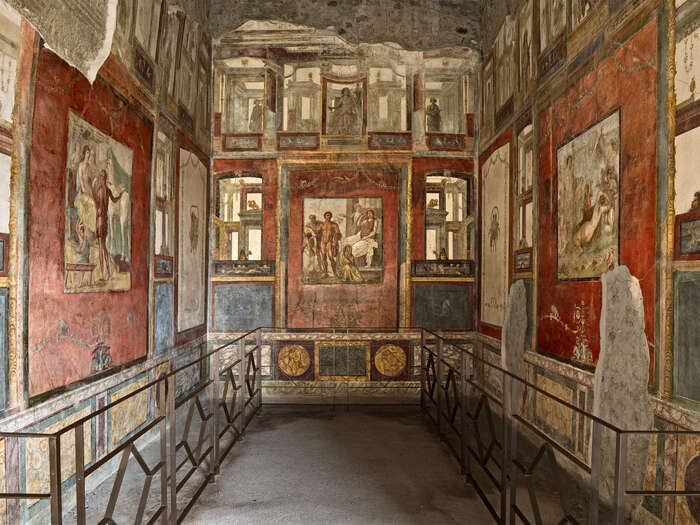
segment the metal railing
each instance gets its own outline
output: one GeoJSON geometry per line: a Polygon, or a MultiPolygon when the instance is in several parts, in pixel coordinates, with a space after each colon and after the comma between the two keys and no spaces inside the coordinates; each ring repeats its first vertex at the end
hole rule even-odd
{"type": "Polygon", "coordinates": [[[177,368],[170,361],[170,371],[53,433],[0,432],[0,437],[4,442],[24,440],[48,440],[49,465],[49,491],[40,493],[20,492],[19,475],[6,477],[10,490],[0,493],[0,500],[5,500],[13,509],[10,513],[22,520],[21,501],[27,508],[32,500],[49,500],[51,525],[60,525],[64,518],[63,503],[65,478],[74,475],[75,521],[78,525],[87,524],[86,481],[101,468],[119,459],[119,465],[112,479],[112,486],[105,510],[99,509],[98,523],[116,524],[114,514],[128,468],[140,469],[144,477],[144,484],[133,520],[135,524],[148,523],[176,524],[181,523],[206,486],[213,481],[220,464],[236,443],[263,402],[260,369],[262,329],[255,329],[177,368]],[[86,428],[97,418],[140,396],[154,395],[155,413],[134,432],[100,457],[86,466],[85,441],[86,428]],[[156,432],[157,449],[155,465],[149,465],[142,450],[149,444],[138,443],[156,432]],[[196,380],[192,388],[177,399],[176,377],[194,372],[196,380]],[[61,459],[61,442],[70,439],[72,433],[74,465],[66,465],[61,459]],[[152,480],[157,476],[160,482],[156,492],[157,504],[148,510],[152,480]],[[233,357],[222,363],[223,353],[234,353],[233,357]],[[245,343],[251,339],[253,344],[251,349],[245,343]],[[178,419],[185,415],[183,425],[178,419]]]}
{"type": "MultiPolygon", "coordinates": [[[[631,439],[662,434],[700,436],[700,431],[625,430],[607,422],[477,355],[475,349],[456,344],[429,330],[421,330],[421,408],[433,424],[496,523],[537,523],[587,523],[591,525],[602,523],[624,524],[626,519],[626,498],[648,496],[699,496],[699,491],[640,490],[627,486],[628,454],[631,439]],[[564,411],[574,413],[590,432],[590,453],[581,458],[526,415],[525,405],[531,396],[540,396],[564,411]],[[558,492],[556,515],[543,519],[542,486],[536,486],[535,481],[538,476],[540,484],[545,477],[552,491],[558,492]],[[605,437],[615,450],[611,468],[602,465],[602,453],[605,437]],[[497,377],[496,381],[487,381],[486,376],[497,377]],[[525,498],[518,498],[523,490],[527,493],[525,498]],[[567,483],[573,475],[575,484],[567,483]],[[574,488],[576,482],[584,486],[574,488]],[[610,505],[600,505],[605,500],[610,505]]],[[[548,512],[552,512],[551,492],[548,492],[548,512]]]]}
{"type": "MultiPolygon", "coordinates": [[[[700,496],[700,492],[686,491],[640,490],[628,487],[626,477],[630,442],[645,436],[667,434],[700,436],[700,431],[623,430],[478,355],[473,344],[459,344],[429,330],[419,329],[391,329],[392,333],[413,339],[419,346],[420,407],[436,427],[438,433],[460,465],[465,474],[496,523],[625,523],[626,498],[649,496],[700,496]],[[534,395],[579,418],[589,437],[588,453],[577,454],[536,423],[525,408],[534,395]],[[544,492],[535,483],[544,476],[549,479],[552,491],[558,493],[556,519],[546,515],[541,500],[544,492]],[[602,459],[603,443],[612,443],[615,457],[602,459]],[[565,477],[572,476],[584,486],[582,491],[571,488],[565,477]],[[587,500],[575,502],[584,493],[587,500]]],[[[144,478],[144,484],[135,512],[134,523],[181,524],[205,487],[215,479],[221,462],[232,449],[262,404],[262,352],[264,335],[301,333],[260,327],[201,355],[180,367],[169,361],[169,370],[152,381],[54,432],[0,432],[6,450],[19,447],[20,441],[44,440],[48,454],[48,490],[22,492],[19,472],[6,473],[6,492],[0,493],[0,500],[8,503],[8,516],[15,516],[18,523],[33,500],[47,500],[51,524],[60,524],[64,521],[63,498],[69,495],[75,498],[74,520],[80,525],[88,522],[89,480],[118,462],[105,508],[96,509],[93,500],[89,508],[99,523],[116,524],[115,512],[128,468],[144,478]],[[138,396],[151,396],[153,410],[149,418],[99,457],[86,461],[85,436],[96,418],[103,417],[138,396]],[[61,457],[61,445],[72,441],[73,463],[69,466],[61,457]],[[178,392],[178,376],[196,378],[184,391],[178,392]]],[[[364,333],[382,332],[376,329],[312,329],[313,334],[360,337],[364,333]]],[[[351,403],[346,384],[345,402],[351,403]]],[[[285,377],[293,387],[296,379],[285,377]]]]}

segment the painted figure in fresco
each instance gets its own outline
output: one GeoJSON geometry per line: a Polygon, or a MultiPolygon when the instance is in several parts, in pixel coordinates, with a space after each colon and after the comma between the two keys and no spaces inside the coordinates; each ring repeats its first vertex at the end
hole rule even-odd
{"type": "Polygon", "coordinates": [[[192,253],[196,252],[198,246],[199,234],[199,210],[197,205],[192,205],[190,211],[190,227],[189,234],[190,246],[190,250],[192,253]]]}
{"type": "Polygon", "coordinates": [[[95,233],[98,243],[98,248],[101,279],[107,281],[111,278],[110,255],[106,245],[108,230],[108,205],[110,201],[117,202],[123,195],[123,191],[117,196],[114,195],[107,185],[107,171],[102,169],[92,188],[92,193],[95,205],[96,213],[95,217],[96,227],[95,233]]]}
{"type": "Polygon", "coordinates": [[[338,256],[337,267],[337,275],[340,280],[346,282],[362,282],[363,280],[362,276],[355,263],[352,251],[352,247],[349,245],[345,245],[338,256]]]}
{"type": "Polygon", "coordinates": [[[238,256],[238,260],[241,261],[247,261],[248,259],[247,254],[245,249],[241,249],[238,256]]]}
{"type": "Polygon", "coordinates": [[[371,267],[374,253],[374,250],[378,248],[378,244],[376,241],[376,236],[378,229],[378,223],[373,209],[367,209],[360,217],[356,223],[359,230],[358,239],[352,243],[352,255],[356,258],[365,257],[365,267],[371,267]]]}
{"type": "Polygon", "coordinates": [[[107,159],[107,180],[108,186],[114,194],[122,193],[122,197],[116,202],[109,202],[108,213],[110,229],[108,237],[111,254],[118,256],[120,263],[127,263],[130,259],[130,248],[129,244],[131,224],[131,204],[129,194],[125,189],[129,187],[130,181],[128,174],[121,166],[110,148],[107,159]]]}
{"type": "Polygon", "coordinates": [[[491,223],[489,229],[489,244],[492,251],[495,251],[499,236],[500,232],[499,216],[498,207],[494,207],[491,213],[491,223]]]}
{"type": "MultiPolygon", "coordinates": [[[[602,217],[607,214],[611,207],[609,200],[605,193],[599,193],[598,198],[590,213],[590,218],[586,219],[579,224],[574,233],[573,240],[574,246],[578,249],[579,253],[583,253],[585,247],[590,245],[598,231],[602,217]]],[[[586,216],[588,215],[588,211],[586,211],[586,216]]]]}
{"type": "Polygon", "coordinates": [[[430,103],[426,109],[427,123],[427,132],[441,132],[441,112],[440,108],[437,103],[437,99],[433,97],[430,98],[430,103]]]}
{"type": "Polygon", "coordinates": [[[250,116],[249,123],[249,131],[253,133],[258,133],[262,132],[263,128],[263,109],[261,101],[262,100],[256,99],[250,116]]]}
{"type": "Polygon", "coordinates": [[[335,259],[338,253],[339,242],[342,236],[338,223],[332,221],[332,214],[329,210],[324,213],[324,221],[320,227],[320,246],[321,264],[324,276],[328,276],[328,267],[327,262],[330,261],[333,274],[337,276],[335,259]]]}
{"type": "Polygon", "coordinates": [[[700,191],[696,191],[692,202],[691,204],[690,211],[696,210],[700,209],[700,191]]]}
{"type": "Polygon", "coordinates": [[[334,104],[328,107],[332,112],[332,116],[329,127],[329,134],[342,135],[353,135],[359,132],[358,126],[360,114],[359,110],[360,104],[359,97],[359,93],[353,95],[349,88],[343,88],[340,96],[335,98],[334,104]]]}
{"type": "Polygon", "coordinates": [[[527,28],[525,28],[523,36],[521,54],[521,77],[522,87],[524,88],[527,84],[530,78],[530,43],[529,36],[527,28]]]}
{"type": "Polygon", "coordinates": [[[316,215],[312,214],[309,217],[309,221],[304,227],[304,237],[302,243],[302,249],[303,265],[305,273],[320,272],[322,267],[320,248],[320,231],[322,223],[316,219],[316,215]]]}

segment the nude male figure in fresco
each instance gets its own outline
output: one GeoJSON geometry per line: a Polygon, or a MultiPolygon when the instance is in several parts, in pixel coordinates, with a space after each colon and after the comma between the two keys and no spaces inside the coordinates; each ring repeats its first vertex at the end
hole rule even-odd
{"type": "Polygon", "coordinates": [[[336,222],[332,221],[332,214],[329,210],[324,213],[324,221],[321,225],[320,229],[321,245],[320,250],[322,267],[324,276],[328,276],[328,270],[327,259],[330,261],[333,274],[337,276],[335,259],[338,253],[339,242],[342,236],[339,226],[336,222]]]}

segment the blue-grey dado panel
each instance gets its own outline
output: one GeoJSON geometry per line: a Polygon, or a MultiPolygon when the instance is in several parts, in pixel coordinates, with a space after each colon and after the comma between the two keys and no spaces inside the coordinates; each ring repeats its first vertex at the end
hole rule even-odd
{"type": "Polygon", "coordinates": [[[172,347],[174,343],[173,337],[174,327],[174,297],[173,284],[170,282],[161,282],[155,284],[154,310],[154,353],[156,357],[172,347]]]}
{"type": "Polygon", "coordinates": [[[229,284],[218,284],[213,287],[214,302],[213,329],[217,331],[246,330],[252,329],[262,326],[272,326],[273,320],[273,294],[274,288],[272,283],[233,283],[229,284]]]}
{"type": "Polygon", "coordinates": [[[467,286],[450,284],[430,284],[414,285],[414,326],[431,329],[454,330],[471,330],[472,325],[471,304],[471,288],[467,286]]]}
{"type": "Polygon", "coordinates": [[[692,400],[700,401],[700,358],[700,323],[698,323],[698,311],[700,311],[700,272],[675,273],[674,344],[674,376],[675,394],[692,400]]]}
{"type": "Polygon", "coordinates": [[[0,409],[4,409],[7,405],[8,383],[8,378],[7,374],[9,358],[8,354],[9,346],[8,322],[9,312],[9,288],[0,288],[0,409]]]}

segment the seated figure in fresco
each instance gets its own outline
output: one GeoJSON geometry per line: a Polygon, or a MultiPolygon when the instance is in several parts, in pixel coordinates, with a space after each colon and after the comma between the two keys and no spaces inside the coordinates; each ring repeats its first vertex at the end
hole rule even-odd
{"type": "Polygon", "coordinates": [[[361,105],[358,94],[353,95],[349,88],[343,88],[340,96],[335,98],[334,104],[328,107],[332,113],[328,128],[328,133],[332,135],[351,135],[359,133],[360,113],[359,109],[361,105]]]}
{"type": "Polygon", "coordinates": [[[346,282],[362,282],[363,278],[354,261],[354,258],[352,254],[352,247],[349,245],[345,245],[342,250],[337,259],[337,275],[340,280],[346,282]]]}
{"type": "Polygon", "coordinates": [[[427,125],[427,132],[432,133],[441,131],[441,110],[437,103],[437,99],[431,96],[430,103],[426,109],[427,125]]]}
{"type": "Polygon", "coordinates": [[[375,216],[374,209],[366,209],[359,214],[355,222],[357,233],[347,238],[344,243],[352,247],[352,254],[356,261],[364,257],[365,267],[370,267],[372,264],[374,252],[379,246],[376,240],[376,236],[378,229],[378,221],[375,216]]]}

